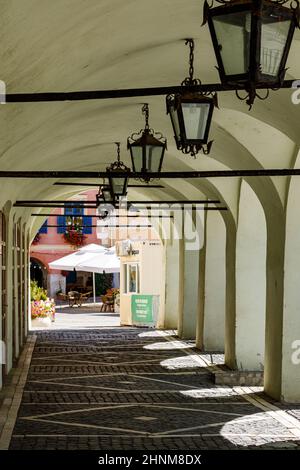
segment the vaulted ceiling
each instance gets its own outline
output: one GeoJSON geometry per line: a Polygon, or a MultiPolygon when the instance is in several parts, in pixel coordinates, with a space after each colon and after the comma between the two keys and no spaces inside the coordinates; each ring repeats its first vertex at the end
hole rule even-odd
{"type": "MultiPolygon", "coordinates": [[[[52,2],[5,0],[1,2],[1,46],[0,50],[1,78],[6,84],[8,93],[55,91],[97,90],[178,85],[188,73],[188,51],[183,38],[193,37],[195,41],[195,75],[205,83],[219,83],[215,58],[207,25],[201,28],[203,0],[127,0],[52,0],[52,2]]],[[[165,112],[165,96],[72,102],[24,103],[0,105],[0,170],[104,170],[115,157],[115,140],[122,141],[122,159],[129,165],[129,154],[126,149],[127,136],[142,127],[141,103],[147,101],[150,106],[150,124],[168,138],[168,148],[164,163],[164,170],[244,168],[292,168],[297,157],[300,140],[299,126],[300,108],[291,102],[292,89],[272,92],[267,101],[256,101],[251,111],[230,92],[219,93],[219,109],[214,114],[211,132],[214,143],[210,156],[199,155],[196,159],[185,156],[176,149],[170,122],[165,112]]],[[[217,179],[205,180],[164,180],[165,190],[130,190],[129,198],[187,198],[220,196],[230,208],[230,216],[236,219],[239,188],[239,179],[217,179]]],[[[54,180],[1,180],[0,206],[5,204],[7,200],[68,197],[79,191],[75,188],[53,186],[54,180]]],[[[269,206],[280,208],[285,203],[287,178],[248,178],[249,182],[267,211],[269,206]]],[[[296,31],[288,62],[287,79],[300,78],[300,32],[296,31]]],[[[18,209],[17,214],[26,218],[31,212],[18,209]]]]}

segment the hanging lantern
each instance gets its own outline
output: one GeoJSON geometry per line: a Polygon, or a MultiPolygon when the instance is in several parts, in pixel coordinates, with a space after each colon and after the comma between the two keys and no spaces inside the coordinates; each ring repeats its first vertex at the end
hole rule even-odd
{"type": "Polygon", "coordinates": [[[99,188],[99,191],[96,195],[96,208],[97,208],[102,204],[105,202],[103,197],[101,185],[99,188]]]}
{"type": "Polygon", "coordinates": [[[117,142],[117,161],[113,162],[107,169],[111,195],[114,200],[127,195],[127,187],[129,178],[127,174],[130,172],[130,168],[127,167],[120,159],[120,144],[121,143],[117,142]],[[114,173],[124,173],[124,176],[114,176],[114,173]]]}
{"type": "Polygon", "coordinates": [[[145,116],[145,128],[141,130],[137,133],[133,133],[127,140],[127,147],[130,151],[133,171],[136,172],[146,173],[145,177],[140,178],[147,183],[151,180],[151,172],[160,172],[161,170],[165,151],[167,147],[166,139],[159,133],[150,128],[149,123],[149,108],[148,104],[144,104],[142,108],[142,112],[145,116]]]}
{"type": "Polygon", "coordinates": [[[193,39],[187,39],[186,42],[190,48],[190,61],[189,76],[182,82],[182,86],[187,88],[182,92],[166,96],[167,114],[170,114],[173,129],[177,148],[186,154],[190,154],[194,157],[201,149],[204,154],[209,154],[211,149],[212,141],[208,142],[209,133],[214,106],[218,106],[216,93],[206,93],[193,91],[192,86],[201,85],[201,80],[193,78],[194,70],[194,43],[193,39]]]}
{"type": "Polygon", "coordinates": [[[99,191],[96,195],[96,207],[98,207],[102,204],[107,203],[111,203],[111,205],[114,201],[113,197],[111,193],[110,186],[104,184],[100,186],[99,191]]]}
{"type": "Polygon", "coordinates": [[[111,196],[110,186],[105,184],[104,184],[100,186],[98,194],[96,196],[96,206],[98,218],[101,220],[106,219],[109,214],[112,210],[112,206],[114,205],[114,201],[112,195],[111,196]]]}
{"type": "Polygon", "coordinates": [[[208,23],[214,49],[218,65],[218,70],[221,82],[225,85],[237,86],[246,90],[247,94],[244,98],[236,91],[238,98],[244,100],[251,107],[256,97],[266,99],[270,89],[281,87],[285,76],[287,60],[295,28],[299,26],[299,0],[291,1],[290,7],[284,6],[285,0],[214,0],[210,6],[205,0],[203,24],[208,23]],[[257,88],[266,88],[267,92],[264,97],[257,93],[257,88]],[[222,5],[213,7],[214,1],[222,5]]]}

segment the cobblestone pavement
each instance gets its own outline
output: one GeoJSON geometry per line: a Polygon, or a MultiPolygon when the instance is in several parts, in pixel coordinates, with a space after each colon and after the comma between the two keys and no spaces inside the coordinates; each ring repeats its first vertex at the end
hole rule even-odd
{"type": "MultiPolygon", "coordinates": [[[[77,449],[106,450],[117,449],[160,450],[266,448],[300,448],[300,423],[294,413],[298,410],[289,409],[289,414],[268,402],[260,391],[239,388],[219,387],[213,384],[209,364],[212,356],[199,354],[191,342],[177,341],[170,333],[134,328],[106,328],[97,330],[51,331],[37,332],[37,339],[18,415],[10,444],[11,450],[28,449],[77,449]]],[[[220,362],[220,355],[213,354],[214,362],[220,362]]]]}

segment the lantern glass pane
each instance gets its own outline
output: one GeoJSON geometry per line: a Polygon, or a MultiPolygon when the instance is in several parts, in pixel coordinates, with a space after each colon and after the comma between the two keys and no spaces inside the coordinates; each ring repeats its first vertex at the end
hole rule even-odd
{"type": "Polygon", "coordinates": [[[170,114],[176,138],[179,140],[180,136],[180,130],[178,117],[177,110],[175,110],[174,106],[170,106],[170,114]]]}
{"type": "Polygon", "coordinates": [[[282,18],[276,11],[269,12],[271,10],[266,9],[263,14],[262,19],[260,60],[261,64],[261,73],[272,76],[277,76],[280,71],[280,65],[287,41],[291,20],[282,18]]]}
{"type": "Polygon", "coordinates": [[[213,16],[213,23],[221,56],[225,73],[227,75],[238,75],[247,73],[249,68],[250,46],[251,20],[251,14],[247,11],[243,11],[229,14],[213,16]]]}
{"type": "Polygon", "coordinates": [[[143,163],[143,157],[142,159],[143,153],[143,148],[140,146],[131,146],[131,150],[132,156],[133,161],[134,171],[139,172],[141,171],[143,163]]]}
{"type": "Polygon", "coordinates": [[[122,195],[124,194],[124,190],[126,179],[127,178],[112,178],[112,182],[113,192],[115,195],[122,195]]]}
{"type": "Polygon", "coordinates": [[[106,202],[111,201],[112,201],[112,197],[109,189],[104,189],[106,190],[102,190],[103,195],[104,199],[106,202]]]}
{"type": "Polygon", "coordinates": [[[182,110],[185,128],[186,140],[202,140],[204,139],[208,118],[209,113],[210,105],[209,103],[182,103],[182,110]]]}
{"type": "Polygon", "coordinates": [[[162,146],[155,146],[147,145],[146,148],[146,170],[148,171],[155,172],[159,171],[160,167],[160,163],[163,151],[164,151],[164,147],[162,146]]]}

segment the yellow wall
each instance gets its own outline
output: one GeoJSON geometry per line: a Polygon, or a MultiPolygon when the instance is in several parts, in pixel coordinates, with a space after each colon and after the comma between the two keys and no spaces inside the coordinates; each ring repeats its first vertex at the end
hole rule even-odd
{"type": "MultiPolygon", "coordinates": [[[[120,319],[121,325],[131,325],[131,296],[134,294],[128,293],[124,293],[124,285],[125,281],[124,276],[124,266],[128,263],[139,263],[140,281],[140,294],[156,295],[160,295],[160,300],[159,319],[161,316],[161,310],[164,304],[164,249],[160,242],[143,241],[145,242],[133,242],[132,247],[134,251],[138,251],[138,254],[126,256],[120,256],[121,263],[120,274],[120,319]]],[[[157,324],[161,324],[159,320],[157,324]]]]}

